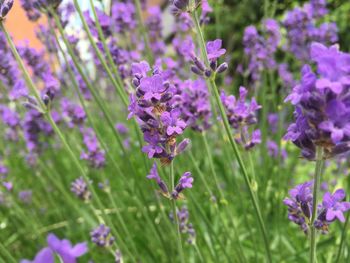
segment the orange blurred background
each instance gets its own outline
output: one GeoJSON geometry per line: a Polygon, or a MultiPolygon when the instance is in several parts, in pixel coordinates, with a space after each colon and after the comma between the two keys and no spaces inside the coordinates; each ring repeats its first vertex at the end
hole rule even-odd
{"type": "MultiPolygon", "coordinates": [[[[11,11],[8,15],[6,19],[6,27],[13,37],[15,42],[18,43],[25,41],[23,40],[28,40],[31,47],[38,48],[40,49],[42,47],[42,43],[36,38],[35,30],[38,24],[41,23],[45,24],[46,22],[45,18],[41,18],[38,22],[34,23],[28,20],[26,16],[25,12],[21,7],[20,0],[15,0],[14,5],[11,11]]],[[[150,5],[155,5],[160,4],[163,0],[149,0],[150,5]]]]}
{"type": "Polygon", "coordinates": [[[46,23],[45,19],[41,18],[36,24],[28,20],[24,10],[21,7],[20,0],[15,0],[13,7],[9,13],[6,19],[5,24],[9,32],[10,32],[16,43],[23,42],[24,40],[28,40],[31,47],[39,48],[43,47],[41,43],[36,37],[35,33],[35,29],[39,23],[46,23]]]}

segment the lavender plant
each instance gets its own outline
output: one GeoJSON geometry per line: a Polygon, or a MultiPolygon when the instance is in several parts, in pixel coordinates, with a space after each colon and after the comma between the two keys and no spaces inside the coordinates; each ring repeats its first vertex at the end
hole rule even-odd
{"type": "Polygon", "coordinates": [[[340,1],[310,0],[303,4],[271,1],[264,1],[258,5],[252,0],[237,1],[231,13],[232,0],[175,0],[158,3],[140,0],[87,1],[73,0],[54,0],[18,1],[0,0],[0,262],[182,262],[349,262],[349,233],[350,203],[346,194],[350,189],[349,178],[350,126],[349,97],[350,56],[346,47],[346,38],[349,27],[344,16],[350,6],[340,1]],[[19,26],[13,6],[23,9],[28,20],[39,24],[34,33],[42,45],[34,48],[32,41],[18,41],[13,25],[19,26]]]}

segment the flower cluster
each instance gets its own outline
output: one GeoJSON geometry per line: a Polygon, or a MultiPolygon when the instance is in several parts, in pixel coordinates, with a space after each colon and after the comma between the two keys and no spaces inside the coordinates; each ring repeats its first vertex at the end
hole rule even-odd
{"type": "Polygon", "coordinates": [[[317,26],[319,18],[323,17],[327,12],[326,5],[326,1],[322,0],[311,0],[310,2],[305,4],[302,8],[297,7],[288,12],[283,23],[287,31],[287,36],[288,42],[287,49],[297,58],[306,62],[310,57],[310,46],[312,42],[316,41],[327,45],[336,43],[338,39],[337,32],[337,27],[335,23],[323,23],[319,26],[317,26]]]}
{"type": "Polygon", "coordinates": [[[272,19],[266,19],[263,23],[262,33],[260,34],[255,26],[247,26],[244,32],[243,42],[245,55],[248,57],[248,65],[247,70],[254,84],[261,80],[261,72],[265,69],[274,69],[276,66],[276,62],[274,56],[278,46],[281,38],[280,34],[280,30],[278,22],[272,19]]]}
{"type": "Polygon", "coordinates": [[[5,132],[5,138],[8,140],[13,141],[17,141],[18,139],[18,131],[20,127],[20,118],[19,114],[15,111],[4,105],[0,105],[0,118],[4,124],[8,127],[5,132]]]}
{"type": "Polygon", "coordinates": [[[47,237],[48,246],[40,250],[35,257],[33,261],[27,260],[21,260],[21,263],[44,263],[55,262],[55,253],[61,258],[63,262],[72,262],[70,263],[76,262],[77,258],[82,256],[88,252],[87,242],[79,243],[73,246],[70,241],[66,239],[60,240],[53,234],[49,234],[47,237]]]}
{"type": "Polygon", "coordinates": [[[307,159],[314,160],[316,146],[322,147],[325,154],[324,158],[329,158],[338,154],[344,153],[350,150],[350,115],[349,98],[350,94],[349,90],[350,80],[350,54],[339,51],[337,46],[333,46],[328,48],[318,42],[311,45],[311,59],[316,63],[317,73],[314,73],[312,69],[309,65],[305,65],[302,70],[300,83],[295,86],[290,94],[285,101],[290,101],[295,107],[295,122],[290,125],[287,133],[284,138],[290,140],[302,150],[302,155],[307,159]]]}
{"type": "Polygon", "coordinates": [[[201,132],[209,129],[211,125],[210,120],[212,115],[208,89],[204,80],[203,79],[199,79],[194,81],[188,80],[183,83],[183,89],[181,95],[181,101],[182,119],[186,122],[187,126],[196,131],[200,131],[201,132]]]}
{"type": "Polygon", "coordinates": [[[88,184],[91,182],[87,182],[81,177],[79,177],[71,183],[71,191],[79,198],[85,201],[87,201],[91,199],[91,193],[89,189],[88,184]]]}
{"type": "Polygon", "coordinates": [[[156,68],[151,76],[146,75],[151,70],[147,62],[133,64],[133,73],[134,75],[133,84],[136,88],[136,93],[130,97],[129,114],[128,119],[135,115],[140,125],[144,136],[144,140],[148,143],[141,150],[147,154],[149,158],[159,158],[163,164],[168,164],[173,160],[175,156],[182,152],[188,143],[186,139],[177,145],[177,137],[183,133],[187,123],[180,118],[181,114],[181,110],[174,107],[171,100],[175,91],[175,87],[166,79],[164,74],[156,68]]]}
{"type": "MultiPolygon", "coordinates": [[[[284,200],[284,204],[288,206],[288,218],[293,222],[300,226],[303,231],[307,234],[309,230],[311,222],[311,217],[313,206],[313,196],[312,192],[313,186],[313,182],[306,182],[297,186],[289,191],[290,197],[284,200]]],[[[317,205],[317,215],[314,224],[315,228],[319,230],[324,234],[328,233],[329,225],[337,219],[342,222],[346,222],[343,213],[350,210],[350,202],[342,202],[345,198],[345,193],[343,189],[338,189],[333,194],[326,192],[323,197],[322,203],[317,205]]]]}
{"type": "Polygon", "coordinates": [[[240,87],[239,92],[239,96],[238,100],[234,95],[227,96],[223,90],[221,94],[221,99],[226,109],[226,113],[230,124],[234,129],[236,133],[236,141],[240,144],[246,149],[251,149],[256,145],[261,143],[261,133],[259,129],[254,130],[250,133],[248,128],[253,125],[257,123],[256,113],[261,107],[253,97],[250,102],[250,103],[246,101],[247,91],[244,87],[240,87]]]}
{"type": "Polygon", "coordinates": [[[182,191],[187,188],[192,188],[193,178],[190,172],[185,172],[180,178],[178,183],[170,194],[167,184],[161,179],[158,173],[156,163],[154,163],[152,167],[149,175],[147,175],[147,178],[156,181],[160,189],[162,194],[166,197],[174,199],[179,199],[181,196],[182,191]]]}
{"type": "MultiPolygon", "coordinates": [[[[189,235],[188,236],[187,242],[190,244],[195,244],[196,236],[196,232],[192,224],[192,223],[189,222],[189,212],[186,206],[184,206],[180,209],[182,210],[177,210],[177,215],[179,223],[179,228],[181,232],[181,233],[189,235]]],[[[174,217],[173,213],[170,213],[170,218],[173,222],[174,221],[174,217]]]]}
{"type": "Polygon", "coordinates": [[[122,137],[124,138],[123,143],[123,144],[126,149],[129,149],[130,147],[130,137],[128,136],[129,132],[129,131],[126,125],[122,123],[117,123],[115,126],[115,128],[122,137]]]}
{"type": "Polygon", "coordinates": [[[100,149],[99,144],[93,129],[91,128],[82,128],[81,131],[83,135],[83,141],[86,147],[87,151],[82,151],[80,158],[88,161],[92,168],[100,168],[104,166],[105,164],[105,153],[104,151],[100,149]]]}
{"type": "Polygon", "coordinates": [[[191,67],[191,71],[196,74],[200,76],[203,76],[208,78],[212,75],[213,71],[215,74],[219,74],[225,72],[228,68],[228,64],[225,62],[221,64],[218,67],[218,59],[226,53],[226,50],[222,48],[222,41],[221,39],[217,39],[213,41],[209,41],[206,46],[207,57],[209,61],[210,67],[211,68],[207,68],[205,64],[197,57],[193,54],[191,55],[193,64],[191,67]]]}
{"type": "Polygon", "coordinates": [[[79,105],[75,104],[67,99],[68,98],[63,98],[61,99],[61,103],[62,117],[66,119],[67,119],[68,125],[68,126],[72,128],[75,126],[81,127],[81,125],[85,122],[86,118],[86,115],[84,109],[79,105]]]}
{"type": "Polygon", "coordinates": [[[103,247],[109,247],[114,243],[115,239],[111,234],[111,232],[110,228],[102,224],[90,232],[91,239],[93,243],[94,243],[98,246],[103,247]]]}

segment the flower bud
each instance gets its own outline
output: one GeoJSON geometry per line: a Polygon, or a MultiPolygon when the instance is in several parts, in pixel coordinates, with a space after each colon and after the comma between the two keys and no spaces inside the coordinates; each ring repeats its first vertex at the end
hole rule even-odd
{"type": "Polygon", "coordinates": [[[197,66],[199,70],[204,71],[206,70],[206,68],[203,62],[201,61],[196,57],[194,57],[193,61],[196,66],[197,66]]]}
{"type": "Polygon", "coordinates": [[[228,69],[228,65],[225,61],[225,63],[223,63],[217,68],[216,73],[219,74],[224,72],[228,69]]]}
{"type": "Polygon", "coordinates": [[[196,74],[200,76],[204,75],[203,74],[203,73],[197,66],[193,65],[191,67],[191,71],[196,74]]]}
{"type": "Polygon", "coordinates": [[[210,71],[212,70],[207,70],[209,69],[205,70],[205,73],[204,73],[206,77],[210,78],[208,77],[210,77],[212,72],[210,71]]]}
{"type": "Polygon", "coordinates": [[[5,17],[8,13],[12,7],[14,2],[14,0],[2,0],[4,1],[0,1],[0,20],[4,19],[5,17]]]}

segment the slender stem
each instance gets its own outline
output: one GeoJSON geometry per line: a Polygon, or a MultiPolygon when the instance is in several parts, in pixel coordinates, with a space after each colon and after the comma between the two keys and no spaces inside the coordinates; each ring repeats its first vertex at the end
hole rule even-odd
{"type": "Polygon", "coordinates": [[[208,158],[209,165],[212,175],[213,173],[214,180],[220,195],[220,198],[226,199],[224,197],[224,195],[220,187],[218,179],[217,174],[214,167],[213,158],[210,150],[209,147],[206,135],[204,131],[201,135],[202,135],[202,138],[205,148],[208,158]]]}
{"type": "Polygon", "coordinates": [[[200,262],[205,262],[202,254],[196,243],[195,242],[194,246],[197,253],[199,257],[200,262]]]}
{"type": "Polygon", "coordinates": [[[2,256],[6,256],[8,260],[12,260],[10,261],[15,263],[17,262],[10,252],[8,251],[2,243],[1,241],[0,243],[0,249],[2,256]]]}
{"type": "MultiPolygon", "coordinates": [[[[185,261],[184,258],[184,254],[183,250],[182,243],[180,228],[179,220],[178,218],[176,204],[176,200],[172,198],[171,203],[172,203],[173,215],[175,222],[176,226],[177,238],[177,242],[179,253],[180,259],[182,263],[186,262],[185,261]]],[[[174,179],[175,181],[174,174],[174,166],[173,162],[171,162],[170,167],[170,177],[172,189],[173,192],[175,186],[174,179]]]]}
{"type": "Polygon", "coordinates": [[[313,192],[313,200],[312,215],[310,225],[311,230],[310,241],[311,242],[310,247],[310,263],[314,263],[317,262],[316,247],[317,249],[316,234],[316,227],[315,229],[314,224],[317,214],[317,206],[319,191],[322,172],[324,162],[323,157],[323,151],[322,147],[318,146],[316,148],[316,162],[314,179],[313,192]]]}
{"type": "MultiPolygon", "coordinates": [[[[251,200],[258,220],[258,224],[260,229],[263,236],[264,243],[268,262],[272,262],[272,260],[267,233],[258,202],[257,198],[251,186],[247,170],[244,163],[239,151],[238,147],[233,137],[229,122],[223,105],[221,101],[219,92],[215,82],[215,74],[209,79],[210,88],[214,94],[216,103],[219,108],[220,115],[223,121],[225,130],[230,142],[230,144],[236,158],[243,176],[246,185],[248,189],[251,200]]],[[[204,63],[208,66],[209,62],[205,45],[205,41],[203,35],[199,22],[197,11],[192,12],[192,16],[200,41],[199,40],[200,47],[202,54],[205,59],[204,63]]]]}
{"type": "Polygon", "coordinates": [[[346,221],[343,227],[342,233],[341,240],[337,254],[337,256],[335,262],[336,263],[338,263],[341,257],[342,251],[346,238],[347,230],[349,222],[350,217],[350,213],[348,213],[346,219],[346,221]]]}

